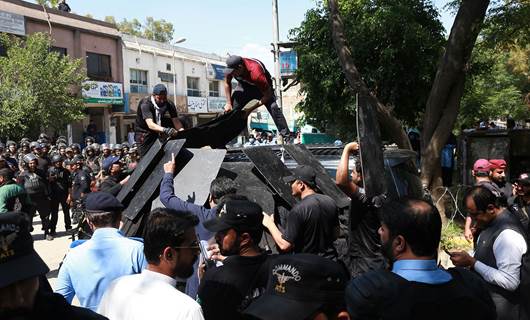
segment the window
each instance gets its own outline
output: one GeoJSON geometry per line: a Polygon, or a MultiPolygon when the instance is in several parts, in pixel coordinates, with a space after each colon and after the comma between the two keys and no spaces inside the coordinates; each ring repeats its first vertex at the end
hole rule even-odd
{"type": "Polygon", "coordinates": [[[171,64],[167,63],[166,64],[166,71],[171,71],[171,64]]]}
{"type": "Polygon", "coordinates": [[[130,92],[133,93],[146,93],[148,92],[147,71],[134,69],[130,69],[130,92]]]}
{"type": "Polygon", "coordinates": [[[105,55],[87,52],[87,75],[90,79],[94,80],[105,81],[112,81],[111,67],[110,62],[110,55],[105,55]]]}
{"type": "Polygon", "coordinates": [[[54,47],[54,46],[50,48],[50,52],[56,52],[62,57],[66,56],[67,54],[67,50],[66,48],[56,47],[54,47]]]}
{"type": "Polygon", "coordinates": [[[212,97],[218,97],[220,96],[219,91],[219,81],[209,81],[209,96],[212,97]]]}
{"type": "Polygon", "coordinates": [[[200,96],[199,83],[199,78],[193,77],[187,77],[187,96],[199,97],[200,96]]]}

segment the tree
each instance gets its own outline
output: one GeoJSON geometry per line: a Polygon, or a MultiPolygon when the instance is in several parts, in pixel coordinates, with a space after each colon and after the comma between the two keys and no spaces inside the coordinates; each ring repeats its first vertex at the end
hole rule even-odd
{"type": "MultiPolygon", "coordinates": [[[[401,121],[411,126],[418,124],[422,114],[436,69],[437,62],[442,51],[444,42],[443,27],[434,8],[428,3],[418,0],[362,0],[358,1],[340,1],[340,11],[344,25],[344,39],[353,46],[349,48],[359,74],[359,79],[366,85],[366,89],[379,99],[380,109],[388,111],[387,121],[381,125],[385,138],[400,137],[406,139],[401,130],[402,124],[394,120],[391,124],[388,116],[394,115],[401,121]]],[[[300,27],[292,30],[290,34],[291,40],[295,41],[299,61],[297,75],[303,85],[302,90],[307,95],[299,107],[304,113],[309,122],[319,124],[320,129],[328,129],[347,139],[352,138],[354,131],[351,125],[355,123],[355,92],[359,92],[358,88],[352,89],[342,71],[336,49],[333,45],[332,28],[330,22],[330,10],[320,3],[316,8],[309,10],[300,27]]],[[[400,145],[407,147],[408,141],[399,141],[400,145]]]]}
{"type": "Polygon", "coordinates": [[[173,38],[174,29],[173,24],[163,19],[156,20],[152,17],[147,17],[144,24],[140,23],[140,21],[135,18],[131,20],[124,19],[120,22],[117,23],[113,16],[106,16],[104,21],[115,24],[120,32],[131,35],[141,37],[160,42],[170,42],[173,38]]]}
{"type": "Polygon", "coordinates": [[[30,135],[36,135],[42,128],[50,128],[61,132],[68,123],[82,119],[84,115],[84,105],[79,91],[86,79],[81,60],[62,56],[58,53],[50,50],[52,43],[48,34],[36,33],[27,36],[25,40],[4,35],[0,39],[7,52],[7,57],[0,57],[0,136],[16,139],[30,135]]]}
{"type": "Polygon", "coordinates": [[[146,20],[145,26],[143,31],[143,35],[145,38],[161,42],[170,42],[173,38],[174,29],[173,24],[163,19],[159,20],[156,20],[151,17],[147,17],[146,20]]]}
{"type": "Polygon", "coordinates": [[[524,101],[530,90],[530,76],[528,70],[530,58],[530,46],[523,48],[514,47],[510,50],[501,50],[487,47],[485,42],[481,42],[476,46],[471,59],[470,75],[467,79],[458,120],[459,127],[474,127],[479,120],[484,120],[510,117],[516,120],[523,120],[530,117],[529,105],[524,101]]]}

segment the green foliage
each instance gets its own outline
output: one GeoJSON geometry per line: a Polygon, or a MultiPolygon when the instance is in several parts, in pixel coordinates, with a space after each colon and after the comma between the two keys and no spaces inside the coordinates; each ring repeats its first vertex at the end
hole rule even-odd
{"type": "Polygon", "coordinates": [[[117,22],[113,16],[106,16],[105,21],[116,25],[119,31],[127,34],[145,38],[161,42],[170,42],[173,38],[174,29],[173,24],[163,19],[159,20],[156,20],[152,17],[147,17],[145,23],[143,24],[137,19],[135,18],[131,20],[124,19],[120,22],[117,22]]]}
{"type": "MultiPolygon", "coordinates": [[[[415,0],[344,0],[340,2],[342,19],[345,25],[346,36],[357,68],[371,91],[385,104],[394,109],[397,118],[411,125],[417,124],[425,107],[437,65],[444,44],[443,27],[438,18],[438,14],[429,1],[415,0]]],[[[303,85],[302,89],[306,96],[305,100],[298,106],[305,114],[308,123],[337,134],[343,138],[351,138],[355,127],[355,95],[349,87],[343,74],[333,45],[328,10],[322,2],[317,7],[308,11],[300,27],[291,30],[290,39],[298,43],[295,47],[299,59],[297,75],[303,85]]]]}
{"type": "Polygon", "coordinates": [[[461,108],[458,121],[460,126],[468,127],[474,127],[479,120],[484,120],[511,117],[518,121],[530,117],[529,107],[524,99],[530,90],[530,79],[528,73],[528,64],[530,60],[530,45],[523,48],[514,48],[510,50],[504,50],[488,47],[488,42],[484,42],[475,46],[471,61],[470,75],[466,80],[465,92],[461,102],[461,108]]]}
{"type": "Polygon", "coordinates": [[[79,91],[86,76],[80,59],[74,60],[67,57],[61,57],[58,53],[51,51],[51,40],[47,34],[36,33],[28,36],[25,41],[15,37],[1,36],[0,40],[7,49],[7,57],[0,57],[0,135],[14,139],[27,135],[34,136],[43,129],[63,130],[67,124],[83,118],[84,105],[79,91]]]}

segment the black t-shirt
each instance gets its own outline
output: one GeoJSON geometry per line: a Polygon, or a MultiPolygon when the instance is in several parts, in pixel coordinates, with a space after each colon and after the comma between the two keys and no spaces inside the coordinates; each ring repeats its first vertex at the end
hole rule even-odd
{"type": "Polygon", "coordinates": [[[306,197],[292,208],[287,215],[285,223],[285,230],[283,234],[284,239],[294,245],[293,252],[298,253],[309,253],[316,254],[333,259],[337,259],[337,253],[333,245],[333,243],[336,238],[336,232],[339,225],[337,206],[332,198],[326,195],[316,193],[306,197]]]}
{"type": "Polygon", "coordinates": [[[199,301],[201,305],[205,319],[237,319],[241,317],[239,313],[255,299],[262,294],[267,284],[269,270],[269,264],[273,256],[263,254],[255,257],[229,256],[224,262],[223,266],[210,268],[206,271],[199,287],[198,294],[199,301]]]}
{"type": "MultiPolygon", "coordinates": [[[[151,119],[157,124],[156,108],[151,101],[151,95],[140,100],[137,111],[136,124],[136,130],[139,132],[146,133],[148,134],[153,132],[147,127],[146,119],[151,119]]],[[[159,112],[160,121],[159,125],[161,125],[161,120],[168,111],[171,118],[177,118],[178,114],[175,105],[171,101],[167,100],[165,104],[158,106],[159,108],[158,112],[159,112]]]]}
{"type": "Polygon", "coordinates": [[[37,157],[38,163],[37,168],[45,172],[47,172],[50,164],[51,162],[47,155],[42,157],[37,157]]]}
{"type": "Polygon", "coordinates": [[[495,184],[504,196],[505,198],[509,199],[513,194],[513,188],[512,184],[508,182],[500,183],[494,181],[491,183],[495,184]]]}
{"type": "Polygon", "coordinates": [[[365,195],[358,191],[352,198],[350,209],[349,219],[348,256],[349,262],[347,266],[353,277],[357,276],[371,270],[383,269],[386,265],[386,261],[382,254],[380,238],[378,234],[378,230],[381,224],[375,208],[369,206],[368,200],[365,195]]]}

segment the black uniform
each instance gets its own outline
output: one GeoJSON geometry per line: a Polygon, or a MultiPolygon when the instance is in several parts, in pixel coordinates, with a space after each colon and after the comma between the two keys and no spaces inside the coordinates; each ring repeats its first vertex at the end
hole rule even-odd
{"type": "Polygon", "coordinates": [[[166,112],[169,112],[170,118],[177,118],[178,114],[175,106],[171,101],[167,100],[165,104],[158,106],[158,111],[155,107],[151,100],[151,95],[140,100],[137,112],[135,141],[140,144],[138,148],[139,153],[142,157],[146,153],[158,137],[158,133],[151,130],[147,127],[146,119],[152,119],[154,123],[161,125],[162,121],[166,112]]]}
{"type": "Polygon", "coordinates": [[[50,164],[51,164],[51,162],[50,158],[46,155],[42,156],[37,156],[38,164],[37,168],[43,171],[43,172],[47,172],[50,164]]]}
{"type": "Polygon", "coordinates": [[[294,245],[293,252],[298,253],[311,253],[333,259],[337,259],[337,253],[334,247],[333,243],[336,238],[336,231],[339,226],[338,215],[338,211],[335,202],[329,196],[315,193],[306,197],[292,208],[286,218],[283,238],[287,241],[294,245]]]}
{"type": "Polygon", "coordinates": [[[42,228],[46,234],[50,234],[50,229],[49,218],[51,210],[50,189],[46,173],[43,171],[38,169],[34,172],[24,171],[19,175],[19,180],[28,194],[33,205],[29,213],[32,218],[37,210],[38,211],[42,224],[42,228]]]}
{"type": "Polygon", "coordinates": [[[71,223],[69,207],[67,201],[70,185],[70,172],[64,168],[51,167],[48,171],[49,181],[50,179],[51,199],[51,215],[50,226],[52,233],[55,233],[58,216],[59,204],[61,205],[63,212],[64,216],[65,228],[67,230],[71,228],[71,223]]]}
{"type": "Polygon", "coordinates": [[[90,193],[90,188],[91,178],[89,174],[85,171],[83,170],[77,170],[74,175],[72,185],[72,200],[77,201],[77,200],[81,200],[81,194],[86,194],[90,193]]]}
{"type": "Polygon", "coordinates": [[[267,284],[269,272],[269,264],[272,256],[263,254],[254,257],[234,256],[230,256],[223,262],[223,266],[209,268],[204,275],[199,288],[198,295],[201,304],[205,319],[215,319],[221,316],[226,319],[241,319],[240,312],[248,306],[252,300],[256,299],[264,290],[267,284]]]}

